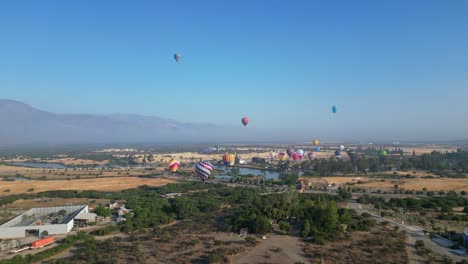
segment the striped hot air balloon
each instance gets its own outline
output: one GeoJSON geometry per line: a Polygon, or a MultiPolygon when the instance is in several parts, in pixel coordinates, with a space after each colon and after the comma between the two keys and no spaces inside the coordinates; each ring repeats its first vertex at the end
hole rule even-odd
{"type": "Polygon", "coordinates": [[[236,154],[230,154],[226,153],[226,154],[222,156],[223,163],[224,163],[227,168],[231,167],[235,164],[235,160],[236,154]]]}
{"type": "Polygon", "coordinates": [[[208,161],[199,161],[195,166],[195,170],[198,176],[204,181],[209,178],[213,170],[213,165],[208,161]]]}
{"type": "Polygon", "coordinates": [[[314,156],[313,152],[309,152],[307,155],[309,160],[311,161],[315,159],[315,154],[314,156]]]}
{"type": "Polygon", "coordinates": [[[285,160],[287,155],[286,153],[282,152],[281,151],[278,155],[278,159],[281,161],[285,160]]]}
{"type": "Polygon", "coordinates": [[[175,172],[179,169],[180,165],[179,161],[175,160],[176,159],[172,159],[167,163],[169,167],[168,166],[169,171],[174,172],[175,172]]]}

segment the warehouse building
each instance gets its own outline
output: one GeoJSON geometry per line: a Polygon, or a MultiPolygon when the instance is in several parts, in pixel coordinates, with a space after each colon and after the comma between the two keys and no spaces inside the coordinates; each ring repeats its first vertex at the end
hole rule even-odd
{"type": "Polygon", "coordinates": [[[0,239],[18,238],[22,238],[30,236],[39,236],[47,233],[48,235],[65,234],[71,231],[74,225],[74,219],[81,214],[89,213],[88,205],[79,205],[77,206],[67,206],[55,207],[33,208],[21,214],[0,226],[0,239]]]}

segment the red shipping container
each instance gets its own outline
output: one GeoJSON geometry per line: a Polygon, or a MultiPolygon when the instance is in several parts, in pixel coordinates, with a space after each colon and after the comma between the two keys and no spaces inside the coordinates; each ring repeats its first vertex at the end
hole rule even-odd
{"type": "Polygon", "coordinates": [[[33,248],[37,248],[50,244],[54,242],[54,238],[52,236],[50,237],[45,238],[32,242],[32,246],[33,248]]]}

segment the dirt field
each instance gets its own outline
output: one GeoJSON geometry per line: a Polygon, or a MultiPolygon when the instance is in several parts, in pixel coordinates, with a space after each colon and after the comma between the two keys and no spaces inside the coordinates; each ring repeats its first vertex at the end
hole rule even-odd
{"type": "Polygon", "coordinates": [[[278,235],[269,235],[266,240],[259,240],[259,244],[255,247],[251,247],[244,253],[234,258],[232,262],[241,264],[260,263],[276,263],[280,264],[285,263],[310,263],[305,257],[303,251],[304,242],[303,242],[297,237],[278,235]]]}
{"type": "Polygon", "coordinates": [[[156,186],[160,186],[175,182],[175,180],[164,179],[160,178],[149,178],[127,177],[118,177],[116,178],[105,178],[62,180],[57,180],[39,181],[35,180],[23,181],[0,181],[0,196],[24,193],[32,193],[53,190],[87,190],[110,191],[115,191],[137,187],[143,185],[156,186]],[[4,191],[10,189],[9,193],[4,191]],[[33,192],[28,190],[33,189],[33,192]]]}

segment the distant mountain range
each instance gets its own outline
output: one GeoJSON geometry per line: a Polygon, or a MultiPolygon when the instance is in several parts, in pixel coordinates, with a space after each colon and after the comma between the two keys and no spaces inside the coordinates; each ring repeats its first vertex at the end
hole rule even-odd
{"type": "Polygon", "coordinates": [[[179,141],[179,142],[210,139],[216,131],[223,128],[208,124],[201,124],[183,123],[154,116],[129,115],[125,114],[101,115],[77,114],[58,114],[40,110],[18,101],[0,99],[0,146],[31,145],[90,143],[126,143],[153,142],[158,143],[179,141]]]}

